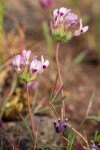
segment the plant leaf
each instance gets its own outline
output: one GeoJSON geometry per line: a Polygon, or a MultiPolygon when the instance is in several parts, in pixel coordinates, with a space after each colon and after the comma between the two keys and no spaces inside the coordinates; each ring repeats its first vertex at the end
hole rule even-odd
{"type": "Polygon", "coordinates": [[[13,94],[15,90],[17,84],[17,80],[14,76],[14,81],[13,81],[10,93],[5,97],[3,102],[2,109],[0,113],[0,117],[1,119],[3,115],[6,107],[6,105],[9,100],[13,94]]]}
{"type": "MultiPolygon", "coordinates": [[[[50,107],[47,107],[40,109],[33,113],[36,114],[49,110],[53,109],[50,107]]],[[[57,108],[61,107],[61,105],[56,105],[55,108],[57,108]]]]}
{"type": "Polygon", "coordinates": [[[100,117],[92,116],[87,116],[86,119],[95,120],[96,121],[100,121],[100,117]]]}
{"type": "Polygon", "coordinates": [[[86,52],[83,51],[79,53],[78,56],[75,57],[73,61],[72,59],[72,62],[69,64],[68,69],[69,70],[70,70],[75,67],[75,66],[81,62],[82,62],[82,61],[85,57],[86,56],[86,52]]]}
{"type": "Polygon", "coordinates": [[[66,98],[65,96],[62,97],[51,101],[51,103],[56,104],[54,103],[59,103],[60,102],[66,98]]]}
{"type": "Polygon", "coordinates": [[[89,101],[89,102],[86,113],[85,117],[87,118],[87,117],[92,106],[93,101],[95,96],[95,92],[94,92],[91,97],[89,101]]]}
{"type": "Polygon", "coordinates": [[[49,27],[48,23],[44,21],[43,24],[43,32],[44,36],[47,46],[47,50],[50,57],[51,58],[53,58],[54,54],[54,50],[53,52],[54,46],[53,39],[50,33],[49,27]]]}
{"type": "Polygon", "coordinates": [[[55,95],[51,100],[52,102],[53,100],[54,102],[55,98],[56,100],[61,91],[66,82],[66,80],[61,87],[59,89],[55,95]]]}
{"type": "Polygon", "coordinates": [[[57,83],[58,77],[58,75],[56,75],[56,77],[53,88],[51,93],[50,100],[51,101],[53,97],[55,88],[57,83]]]}
{"type": "Polygon", "coordinates": [[[96,131],[95,134],[93,141],[96,142],[100,142],[100,135],[98,131],[96,131]],[[99,135],[98,136],[98,134],[99,134],[99,135]]]}

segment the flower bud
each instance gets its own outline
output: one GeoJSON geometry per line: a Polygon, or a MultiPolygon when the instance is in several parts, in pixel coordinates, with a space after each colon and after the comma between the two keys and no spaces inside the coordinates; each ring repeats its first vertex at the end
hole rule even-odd
{"type": "Polygon", "coordinates": [[[57,133],[64,132],[67,128],[67,123],[68,119],[62,120],[59,118],[58,120],[54,122],[54,126],[55,130],[57,133]]]}

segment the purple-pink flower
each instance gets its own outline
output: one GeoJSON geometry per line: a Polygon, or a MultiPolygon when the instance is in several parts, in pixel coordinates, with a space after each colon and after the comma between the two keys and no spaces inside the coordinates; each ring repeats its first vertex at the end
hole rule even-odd
{"type": "Polygon", "coordinates": [[[43,54],[41,57],[41,61],[38,61],[36,56],[35,58],[34,58],[30,65],[30,72],[36,74],[40,74],[48,67],[49,63],[49,61],[48,60],[44,61],[43,54]]]}
{"type": "Polygon", "coordinates": [[[14,55],[13,66],[15,71],[20,72],[21,71],[20,64],[21,60],[21,56],[19,55],[14,55]]]}
{"type": "Polygon", "coordinates": [[[55,9],[53,12],[53,16],[50,26],[51,24],[51,30],[52,34],[57,41],[65,42],[69,40],[74,36],[78,36],[87,31],[89,27],[87,26],[83,27],[82,23],[82,19],[79,20],[77,15],[71,12],[71,9],[68,9],[63,7],[59,9],[55,9]],[[76,25],[79,21],[80,24],[78,29],[76,29],[76,25]]]}
{"type": "Polygon", "coordinates": [[[29,58],[31,54],[31,50],[26,50],[28,51],[24,50],[22,51],[21,64],[26,65],[30,64],[29,63],[29,58]]]}
{"type": "Polygon", "coordinates": [[[48,60],[44,61],[44,58],[42,54],[41,59],[42,60],[38,60],[36,55],[31,62],[30,60],[29,60],[31,52],[31,50],[23,50],[22,53],[22,55],[15,55],[13,61],[13,66],[15,71],[19,74],[20,78],[26,82],[29,82],[33,80],[37,77],[37,75],[41,74],[48,66],[49,65],[49,61],[48,60]]]}

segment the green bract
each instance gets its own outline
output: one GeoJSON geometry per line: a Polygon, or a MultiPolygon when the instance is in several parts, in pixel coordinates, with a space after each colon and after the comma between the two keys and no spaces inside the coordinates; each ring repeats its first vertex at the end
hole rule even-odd
{"type": "Polygon", "coordinates": [[[18,75],[20,79],[24,82],[30,82],[36,79],[37,77],[37,75],[36,74],[30,75],[30,73],[26,70],[23,71],[23,72],[18,75]]]}

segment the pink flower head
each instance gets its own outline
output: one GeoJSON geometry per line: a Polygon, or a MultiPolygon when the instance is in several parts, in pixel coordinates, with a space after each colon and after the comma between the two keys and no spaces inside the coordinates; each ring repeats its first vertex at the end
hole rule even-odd
{"type": "Polygon", "coordinates": [[[86,32],[88,30],[88,26],[82,27],[82,19],[80,19],[80,25],[80,26],[78,30],[74,29],[76,28],[76,24],[79,22],[78,20],[78,16],[70,11],[72,10],[70,9],[68,9],[63,7],[59,9],[55,9],[53,12],[53,18],[51,22],[51,30],[52,34],[57,41],[65,42],[69,40],[74,36],[80,35],[82,33],[86,32]]]}
{"type": "Polygon", "coordinates": [[[30,82],[36,79],[38,75],[42,73],[48,66],[49,65],[49,61],[47,59],[45,62],[43,56],[41,56],[41,60],[39,60],[41,61],[37,60],[37,56],[35,56],[33,60],[32,60],[30,64],[29,59],[31,52],[31,50],[23,50],[22,53],[22,55],[16,55],[14,56],[13,65],[14,69],[18,74],[21,80],[23,80],[25,82],[30,82]]]}
{"type": "Polygon", "coordinates": [[[28,65],[29,63],[29,59],[31,52],[31,50],[24,50],[22,51],[21,64],[24,65],[28,65]]]}
{"type": "Polygon", "coordinates": [[[38,61],[36,56],[35,58],[34,58],[30,65],[30,72],[33,74],[40,74],[48,67],[49,63],[49,62],[47,59],[45,62],[43,56],[41,56],[41,61],[38,61]]]}
{"type": "Polygon", "coordinates": [[[14,70],[18,72],[21,71],[20,65],[21,59],[21,55],[15,55],[13,61],[14,70]]]}
{"type": "Polygon", "coordinates": [[[39,2],[41,6],[41,7],[46,9],[50,7],[52,4],[52,0],[39,0],[39,2]]]}

